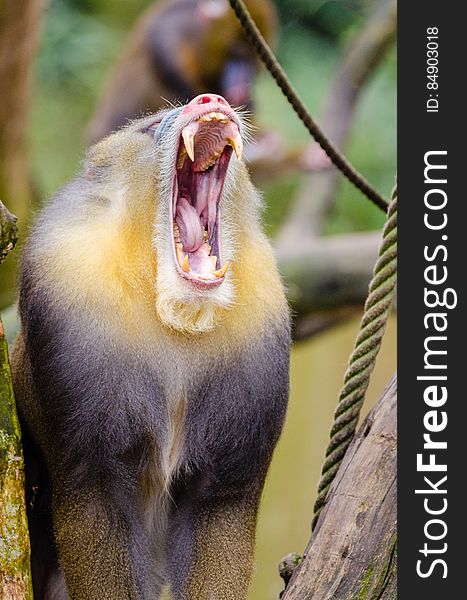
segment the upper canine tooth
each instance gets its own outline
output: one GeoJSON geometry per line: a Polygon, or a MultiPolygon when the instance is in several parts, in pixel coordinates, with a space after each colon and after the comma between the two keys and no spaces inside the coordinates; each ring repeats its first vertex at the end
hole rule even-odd
{"type": "Polygon", "coordinates": [[[229,137],[227,141],[232,147],[238,159],[241,160],[241,159],[243,155],[243,142],[240,135],[238,131],[237,131],[233,137],[229,137]]]}
{"type": "Polygon", "coordinates": [[[186,151],[188,155],[192,162],[194,162],[194,135],[189,132],[185,131],[185,128],[182,133],[185,145],[186,151]]]}
{"type": "Polygon", "coordinates": [[[182,136],[184,141],[186,151],[192,162],[194,162],[195,156],[194,143],[194,139],[197,132],[199,128],[199,122],[193,121],[183,128],[182,132],[182,136]]]}

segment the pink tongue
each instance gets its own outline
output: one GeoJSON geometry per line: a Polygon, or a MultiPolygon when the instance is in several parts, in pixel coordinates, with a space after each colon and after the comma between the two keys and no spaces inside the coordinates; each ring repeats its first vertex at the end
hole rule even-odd
{"type": "Polygon", "coordinates": [[[195,208],[184,198],[179,198],[177,204],[176,222],[178,226],[180,234],[180,240],[183,246],[183,250],[186,252],[194,252],[203,244],[203,231],[199,216],[195,208]]]}

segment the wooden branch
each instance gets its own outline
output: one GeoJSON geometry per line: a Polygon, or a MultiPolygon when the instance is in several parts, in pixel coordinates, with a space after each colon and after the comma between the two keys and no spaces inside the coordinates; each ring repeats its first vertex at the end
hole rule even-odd
{"type": "Polygon", "coordinates": [[[309,237],[283,247],[277,254],[281,272],[284,277],[288,293],[288,298],[295,316],[295,338],[300,339],[313,335],[360,312],[368,291],[368,286],[376,259],[381,238],[381,232],[368,233],[337,235],[325,238],[309,237]]]}
{"type": "MultiPolygon", "coordinates": [[[[30,551],[24,492],[24,468],[20,429],[14,400],[7,346],[2,322],[0,318],[0,599],[5,600],[33,600],[32,583],[30,571],[30,551]]],[[[0,256],[6,256],[16,240],[16,218],[11,215],[0,202],[0,256]]]]}
{"type": "Polygon", "coordinates": [[[332,485],[315,531],[306,550],[304,559],[295,570],[281,600],[362,600],[370,598],[381,600],[396,600],[396,379],[394,375],[380,400],[365,420],[350,447],[332,485]]]}

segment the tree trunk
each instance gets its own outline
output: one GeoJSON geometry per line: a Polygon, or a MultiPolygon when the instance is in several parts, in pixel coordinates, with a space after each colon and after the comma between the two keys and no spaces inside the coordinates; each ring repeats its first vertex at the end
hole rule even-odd
{"type": "MultiPolygon", "coordinates": [[[[41,18],[44,6],[44,0],[0,0],[0,88],[2,92],[0,106],[0,198],[17,217],[22,231],[25,231],[25,224],[33,202],[33,191],[29,169],[27,146],[29,105],[31,82],[31,67],[36,52],[40,29],[41,18]]],[[[6,265],[1,268],[0,289],[0,308],[13,302],[16,267],[16,257],[12,256],[6,265]]]]}
{"type": "Polygon", "coordinates": [[[396,583],[396,392],[397,388],[396,377],[393,376],[380,400],[365,420],[348,450],[343,462],[332,485],[316,528],[307,548],[304,559],[295,570],[281,600],[395,600],[397,596],[396,583]]]}
{"type": "MultiPolygon", "coordinates": [[[[24,468],[19,425],[15,407],[6,340],[4,336],[3,325],[0,318],[0,599],[5,600],[33,600],[30,570],[30,550],[24,492],[24,468]]],[[[14,244],[16,237],[15,218],[5,210],[0,201],[0,260],[14,244]]]]}

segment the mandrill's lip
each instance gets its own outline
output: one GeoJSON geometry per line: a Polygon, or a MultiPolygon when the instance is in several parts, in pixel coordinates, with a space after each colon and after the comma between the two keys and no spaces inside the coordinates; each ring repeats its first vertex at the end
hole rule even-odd
{"type": "Polygon", "coordinates": [[[180,118],[190,116],[180,134],[173,176],[172,217],[172,243],[175,266],[179,275],[201,290],[219,286],[224,280],[230,263],[222,263],[220,236],[221,221],[219,205],[227,171],[233,150],[241,160],[243,145],[240,132],[240,123],[236,114],[222,97],[207,94],[196,98],[181,110],[180,118]]]}

